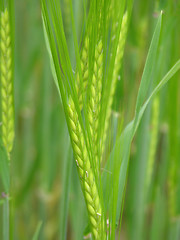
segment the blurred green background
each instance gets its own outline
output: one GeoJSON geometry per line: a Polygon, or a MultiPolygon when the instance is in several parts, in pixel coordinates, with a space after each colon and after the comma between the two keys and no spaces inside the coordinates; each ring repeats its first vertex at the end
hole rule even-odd
{"type": "MultiPolygon", "coordinates": [[[[61,239],[61,222],[65,220],[61,219],[61,202],[64,192],[62,188],[66,164],[67,160],[72,162],[70,169],[70,186],[68,224],[67,239],[81,239],[85,225],[86,214],[83,197],[80,188],[75,165],[72,158],[67,129],[63,109],[52,77],[47,50],[45,45],[41,15],[40,1],[34,0],[17,0],[15,4],[15,78],[14,82],[15,96],[15,108],[16,134],[11,167],[12,192],[14,209],[14,239],[22,240],[31,239],[39,223],[42,222],[39,239],[61,239]]],[[[147,161],[149,154],[153,111],[151,105],[148,109],[132,144],[130,165],[122,224],[121,239],[126,240],[168,239],[169,240],[180,239],[180,84],[179,79],[180,75],[178,72],[158,96],[159,105],[157,146],[155,154],[155,163],[151,185],[151,190],[148,194],[148,199],[144,199],[147,161]]],[[[163,21],[163,30],[161,36],[161,41],[157,59],[156,73],[154,77],[154,82],[159,81],[167,71],[180,57],[180,1],[171,0],[153,1],[135,0],[132,15],[121,73],[122,78],[118,83],[113,111],[124,114],[124,124],[128,123],[134,115],[135,102],[145,60],[158,14],[162,8],[164,12],[163,21]]],[[[68,35],[68,0],[61,0],[66,34],[68,35]]],[[[81,10],[80,1],[73,1],[78,14],[81,10]]],[[[114,113],[111,120],[120,121],[114,113]]]]}

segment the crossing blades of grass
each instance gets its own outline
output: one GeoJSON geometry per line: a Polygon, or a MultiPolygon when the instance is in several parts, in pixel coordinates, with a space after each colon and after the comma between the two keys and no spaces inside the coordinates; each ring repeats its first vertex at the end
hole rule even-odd
{"type": "MultiPolygon", "coordinates": [[[[119,222],[120,212],[122,201],[123,194],[128,170],[130,148],[132,139],[135,134],[140,122],[147,107],[149,103],[152,99],[161,89],[171,78],[180,68],[180,60],[173,66],[165,76],[154,89],[150,95],[144,103],[145,98],[144,89],[147,94],[148,87],[145,83],[147,77],[147,83],[150,84],[152,72],[153,70],[152,63],[155,59],[156,54],[158,45],[157,43],[160,35],[161,28],[162,14],[161,14],[158,21],[154,35],[148,55],[143,76],[141,86],[140,84],[139,94],[137,98],[136,111],[134,120],[127,125],[127,126],[116,143],[113,151],[108,161],[106,169],[112,173],[112,163],[114,151],[119,151],[118,157],[119,159],[119,164],[118,168],[120,169],[119,176],[118,199],[117,204],[116,219],[117,223],[119,222]]],[[[105,182],[107,176],[104,179],[105,182]]],[[[108,173],[104,174],[105,175],[108,173]]]]}

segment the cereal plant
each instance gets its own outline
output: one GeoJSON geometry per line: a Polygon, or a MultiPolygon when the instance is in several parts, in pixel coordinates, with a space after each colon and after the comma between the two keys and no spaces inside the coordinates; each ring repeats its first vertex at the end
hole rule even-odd
{"type": "Polygon", "coordinates": [[[159,1],[125,0],[56,0],[26,1],[0,0],[0,161],[0,239],[6,240],[11,239],[57,239],[128,240],[157,240],[161,239],[179,240],[180,236],[180,151],[180,90],[179,85],[180,51],[179,45],[180,35],[179,27],[180,19],[179,15],[180,5],[176,0],[159,1]]]}

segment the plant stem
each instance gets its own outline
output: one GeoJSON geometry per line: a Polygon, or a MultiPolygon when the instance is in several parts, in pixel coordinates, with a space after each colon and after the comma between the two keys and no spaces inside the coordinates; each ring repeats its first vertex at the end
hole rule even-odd
{"type": "Polygon", "coordinates": [[[9,200],[8,196],[6,196],[3,206],[3,239],[5,240],[9,240],[9,200]]]}

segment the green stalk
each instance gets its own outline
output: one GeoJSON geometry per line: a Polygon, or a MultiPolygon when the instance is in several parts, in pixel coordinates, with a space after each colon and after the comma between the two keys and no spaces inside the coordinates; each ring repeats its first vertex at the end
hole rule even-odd
{"type": "Polygon", "coordinates": [[[10,215],[9,210],[9,200],[7,196],[6,198],[3,205],[3,239],[5,240],[9,240],[9,231],[10,227],[9,216],[10,215]]]}

